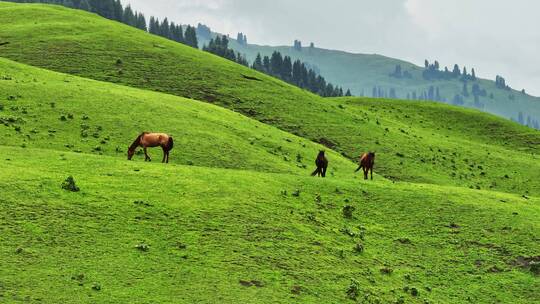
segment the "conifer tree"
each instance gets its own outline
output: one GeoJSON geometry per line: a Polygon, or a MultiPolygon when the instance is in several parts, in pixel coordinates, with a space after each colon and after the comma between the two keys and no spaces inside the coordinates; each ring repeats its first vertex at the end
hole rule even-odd
{"type": "Polygon", "coordinates": [[[168,18],[164,18],[159,28],[159,35],[163,37],[168,38],[170,39],[171,35],[170,34],[170,27],[169,23],[168,18]]]}
{"type": "Polygon", "coordinates": [[[252,68],[258,71],[264,71],[264,65],[263,67],[262,57],[260,53],[258,53],[254,62],[252,66],[252,68]]]}
{"type": "Polygon", "coordinates": [[[78,5],[79,6],[75,6],[79,9],[87,11],[91,11],[91,8],[89,3],[88,0],[81,0],[78,5]]]}
{"type": "Polygon", "coordinates": [[[300,60],[295,60],[293,64],[292,71],[292,80],[294,84],[300,87],[302,87],[304,86],[303,79],[303,73],[304,75],[303,69],[305,69],[305,66],[303,66],[300,60]]]}
{"type": "Polygon", "coordinates": [[[287,82],[290,82],[292,78],[292,62],[290,57],[289,56],[285,56],[283,60],[283,62],[281,74],[281,78],[287,82]]]}
{"type": "Polygon", "coordinates": [[[159,30],[159,28],[155,26],[158,22],[154,16],[151,16],[149,22],[149,33],[154,34],[158,34],[159,30]]]}
{"type": "Polygon", "coordinates": [[[279,77],[282,73],[281,74],[282,69],[283,61],[282,55],[279,52],[275,51],[274,51],[270,59],[270,73],[275,76],[279,77]]]}
{"type": "Polygon", "coordinates": [[[127,5],[123,13],[123,15],[121,21],[126,24],[133,26],[135,26],[136,22],[135,16],[132,10],[130,5],[127,5]]]}
{"type": "Polygon", "coordinates": [[[455,78],[459,77],[461,74],[459,66],[456,64],[455,63],[452,73],[455,78]]]}
{"type": "Polygon", "coordinates": [[[198,42],[195,29],[194,27],[188,25],[185,32],[184,36],[185,44],[194,48],[198,48],[198,42]]]}
{"type": "Polygon", "coordinates": [[[462,94],[463,96],[468,97],[469,95],[468,87],[467,86],[467,82],[465,81],[464,80],[462,90],[462,94]]]}
{"type": "Polygon", "coordinates": [[[141,13],[137,13],[136,19],[137,19],[136,27],[142,30],[147,31],[147,25],[145,16],[141,13]]]}
{"type": "MultiPolygon", "coordinates": [[[[120,0],[115,0],[112,2],[113,16],[114,20],[116,20],[120,22],[123,22],[129,25],[134,26],[130,23],[127,23],[123,21],[124,14],[124,10],[120,0]]],[[[133,22],[133,19],[131,19],[130,22],[133,22]]],[[[132,13],[133,17],[134,17],[133,11],[132,13]]]]}
{"type": "Polygon", "coordinates": [[[520,111],[518,114],[518,122],[523,125],[525,123],[524,118],[524,116],[522,112],[520,111]]]}
{"type": "Polygon", "coordinates": [[[430,86],[428,90],[428,94],[427,99],[431,100],[435,100],[435,90],[433,86],[430,86]]]}
{"type": "Polygon", "coordinates": [[[271,74],[271,69],[270,58],[268,56],[264,56],[263,61],[263,66],[265,73],[270,74],[271,74]]]}

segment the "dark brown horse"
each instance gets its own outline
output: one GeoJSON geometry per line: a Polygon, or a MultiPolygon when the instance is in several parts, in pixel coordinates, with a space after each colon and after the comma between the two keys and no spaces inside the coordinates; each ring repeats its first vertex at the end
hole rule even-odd
{"type": "Polygon", "coordinates": [[[147,152],[147,147],[156,147],[160,146],[163,150],[163,158],[162,163],[169,163],[169,152],[173,149],[174,143],[173,138],[167,134],[161,133],[152,133],[144,132],[139,135],[131,145],[128,150],[128,160],[131,160],[136,150],[139,146],[143,147],[144,152],[145,156],[145,161],[151,161],[151,159],[147,152]]]}
{"type": "Polygon", "coordinates": [[[325,156],[325,151],[320,151],[315,161],[315,163],[317,167],[315,171],[310,175],[313,176],[322,176],[323,178],[326,176],[326,172],[328,165],[328,161],[326,157],[325,156]]]}
{"type": "Polygon", "coordinates": [[[368,172],[372,173],[371,174],[371,180],[373,180],[373,170],[375,158],[375,153],[373,152],[368,152],[370,153],[365,153],[360,156],[359,165],[358,169],[354,172],[358,172],[362,167],[364,174],[364,179],[367,180],[368,178],[368,172]]]}

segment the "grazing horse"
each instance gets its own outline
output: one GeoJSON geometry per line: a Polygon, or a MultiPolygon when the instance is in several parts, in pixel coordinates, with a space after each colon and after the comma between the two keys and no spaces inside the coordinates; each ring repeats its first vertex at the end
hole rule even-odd
{"type": "Polygon", "coordinates": [[[364,179],[367,180],[368,178],[368,172],[372,173],[371,174],[371,180],[373,180],[373,170],[375,158],[375,153],[373,152],[368,152],[370,153],[365,153],[360,156],[359,166],[357,170],[354,172],[358,172],[362,167],[363,169],[364,175],[364,179]]]}
{"type": "Polygon", "coordinates": [[[128,160],[131,160],[136,150],[140,146],[142,146],[144,151],[145,157],[145,161],[152,161],[147,152],[147,147],[156,147],[160,146],[163,150],[163,158],[162,163],[169,163],[169,152],[173,149],[174,143],[173,138],[167,134],[161,133],[152,133],[144,132],[138,136],[131,145],[128,150],[128,160]]]}
{"type": "Polygon", "coordinates": [[[315,161],[315,163],[317,167],[315,171],[310,175],[313,176],[321,176],[324,178],[326,174],[326,172],[328,165],[328,161],[326,157],[325,156],[325,151],[320,151],[315,161]]]}

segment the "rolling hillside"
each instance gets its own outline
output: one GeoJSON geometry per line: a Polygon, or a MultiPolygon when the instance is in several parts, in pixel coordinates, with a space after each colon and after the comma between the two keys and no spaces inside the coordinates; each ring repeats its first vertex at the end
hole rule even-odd
{"type": "Polygon", "coordinates": [[[295,175],[286,175],[126,161],[115,157],[0,146],[0,192],[0,255],[0,300],[5,303],[216,303],[355,303],[350,298],[371,303],[533,303],[539,301],[540,280],[531,265],[540,250],[539,233],[540,200],[512,195],[447,187],[329,178],[324,180],[295,175]],[[72,174],[81,190],[76,193],[61,190],[60,183],[72,174]],[[345,218],[342,211],[345,206],[355,207],[351,219],[345,218]]]}
{"type": "Polygon", "coordinates": [[[540,161],[540,133],[495,116],[442,104],[365,98],[324,99],[218,57],[146,33],[91,14],[55,6],[0,3],[0,29],[0,58],[0,223],[0,303],[472,303],[540,303],[540,161]],[[126,160],[126,148],[136,135],[145,130],[167,131],[176,138],[169,165],[160,164],[160,149],[150,149],[154,162],[143,162],[140,154],[132,162],[126,160]],[[365,181],[353,173],[358,152],[369,150],[377,151],[375,181],[365,181]],[[330,158],[330,175],[326,179],[310,177],[315,154],[325,148],[330,158]],[[62,185],[71,176],[78,188],[62,185]]]}
{"type": "Polygon", "coordinates": [[[540,164],[538,160],[540,132],[516,125],[510,122],[477,112],[448,106],[419,103],[405,103],[381,100],[359,99],[350,106],[350,100],[326,100],[270,77],[215,56],[88,13],[54,6],[10,4],[1,3],[0,22],[13,26],[0,28],[0,36],[10,44],[2,46],[2,56],[21,62],[53,70],[104,81],[114,82],[191,98],[220,105],[281,129],[323,144],[353,159],[362,151],[379,150],[377,171],[384,176],[396,180],[461,186],[512,192],[523,195],[540,193],[540,164]],[[410,118],[418,115],[427,119],[416,121],[410,118]]]}
{"type": "MultiPolygon", "coordinates": [[[[0,106],[0,121],[3,125],[0,134],[5,140],[2,144],[7,145],[114,156],[125,160],[128,145],[143,131],[159,131],[174,134],[176,147],[171,158],[171,162],[187,165],[263,171],[308,174],[314,170],[313,161],[319,151],[324,147],[216,106],[179,97],[129,88],[107,83],[94,81],[25,66],[0,58],[0,90],[4,96],[0,106]]],[[[329,150],[329,158],[335,163],[329,174],[341,173],[350,177],[356,165],[340,155],[329,150]]],[[[160,162],[163,152],[159,149],[149,150],[155,162],[160,162]]]]}

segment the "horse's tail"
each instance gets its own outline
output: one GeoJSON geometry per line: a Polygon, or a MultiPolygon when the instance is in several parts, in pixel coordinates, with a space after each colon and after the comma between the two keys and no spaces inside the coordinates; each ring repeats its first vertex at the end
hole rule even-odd
{"type": "Polygon", "coordinates": [[[169,136],[168,143],[168,149],[169,151],[173,149],[174,145],[174,141],[172,136],[169,136]]]}
{"type": "Polygon", "coordinates": [[[318,171],[319,173],[320,168],[318,166],[315,171],[310,175],[313,176],[317,175],[318,171]]]}

